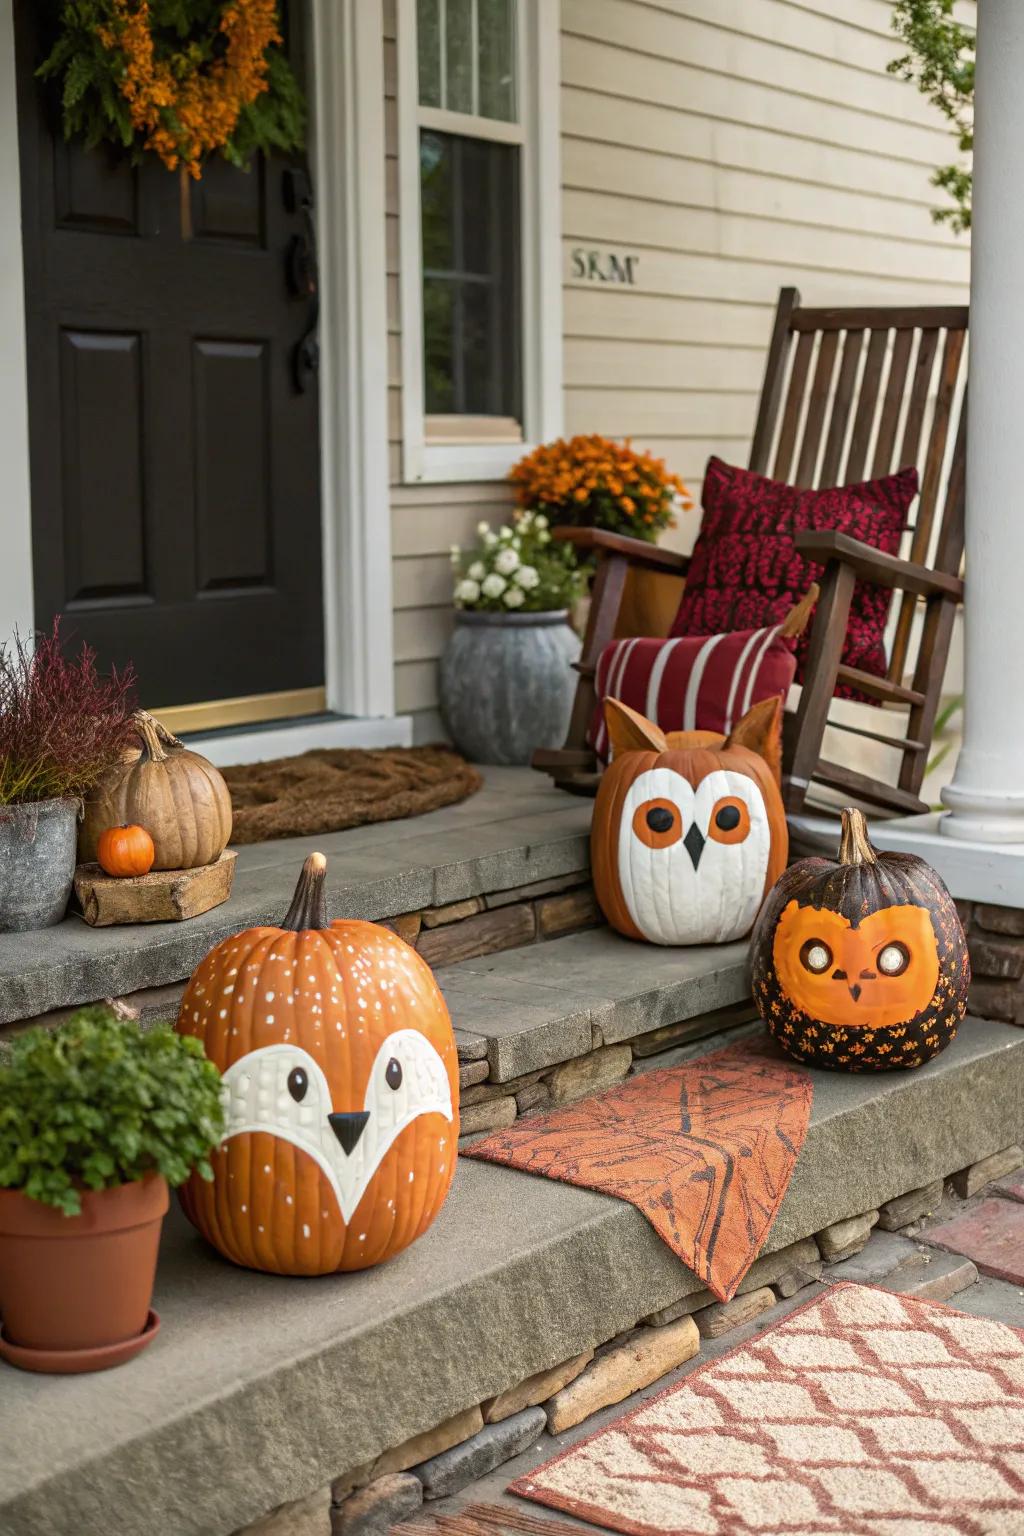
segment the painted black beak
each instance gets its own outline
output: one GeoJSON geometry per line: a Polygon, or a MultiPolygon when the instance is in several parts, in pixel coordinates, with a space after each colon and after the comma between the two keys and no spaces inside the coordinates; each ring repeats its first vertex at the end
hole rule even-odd
{"type": "Polygon", "coordinates": [[[849,989],[851,996],[855,1002],[859,999],[862,989],[858,982],[849,986],[849,989]]]}
{"type": "Polygon", "coordinates": [[[691,825],[683,841],[695,870],[698,866],[705,846],[705,839],[695,824],[691,825]]]}
{"type": "Polygon", "coordinates": [[[369,1117],[369,1111],[346,1113],[329,1113],[328,1119],[332,1129],[346,1155],[350,1155],[357,1145],[369,1117]]]}

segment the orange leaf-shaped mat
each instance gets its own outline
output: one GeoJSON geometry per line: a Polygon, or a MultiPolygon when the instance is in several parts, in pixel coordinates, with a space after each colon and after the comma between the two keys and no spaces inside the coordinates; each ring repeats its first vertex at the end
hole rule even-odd
{"type": "Polygon", "coordinates": [[[463,1154],[610,1194],[634,1204],[678,1257],[722,1300],[731,1299],[767,1237],[785,1193],[808,1126],[812,1097],[811,1079],[805,1069],[786,1061],[768,1039],[757,1037],[677,1067],[641,1074],[614,1089],[493,1133],[463,1154]]]}

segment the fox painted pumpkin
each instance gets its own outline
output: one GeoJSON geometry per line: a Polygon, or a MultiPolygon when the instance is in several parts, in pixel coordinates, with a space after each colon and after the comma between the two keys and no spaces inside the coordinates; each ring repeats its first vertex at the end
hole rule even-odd
{"type": "Polygon", "coordinates": [[[849,1071],[918,1067],[950,1044],[966,1011],[970,972],[966,938],[953,901],[937,873],[921,859],[909,854],[875,852],[870,843],[861,811],[844,810],[838,862],[817,857],[801,860],[784,872],[767,899],[752,936],[753,994],[768,1028],[787,1052],[807,1064],[849,1071]]]}
{"type": "Polygon", "coordinates": [[[458,1129],[458,1067],[453,1031],[444,999],[427,963],[392,931],[362,920],[327,921],[324,900],[325,858],[313,853],[304,866],[290,910],[279,927],[254,927],[220,943],[196,969],[182,1000],[178,1029],[203,1039],[207,1054],[222,1072],[226,1128],[223,1144],[212,1156],[213,1183],[193,1176],[181,1195],[187,1216],[219,1251],[238,1264],[279,1274],[312,1275],[366,1268],[398,1253],[430,1227],[447,1196],[456,1164],[458,1129]]]}
{"type": "Polygon", "coordinates": [[[669,946],[732,941],[749,932],[763,898],[787,863],[788,833],[778,783],[781,700],[773,697],[754,706],[727,736],[701,731],[664,734],[660,728],[617,700],[605,700],[605,716],[614,757],[602,778],[594,809],[591,837],[591,861],[596,897],[609,924],[630,938],[669,946]]]}

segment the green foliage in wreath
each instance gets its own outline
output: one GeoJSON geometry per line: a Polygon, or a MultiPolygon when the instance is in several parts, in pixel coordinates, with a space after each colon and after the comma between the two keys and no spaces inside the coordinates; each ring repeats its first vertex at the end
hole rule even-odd
{"type": "Polygon", "coordinates": [[[135,164],[148,152],[156,153],[170,170],[183,165],[197,178],[208,155],[218,151],[230,164],[245,168],[257,151],[295,151],[305,143],[307,111],[304,94],[280,43],[276,0],[59,0],[51,32],[52,48],[37,72],[40,78],[60,82],[64,138],[82,140],[88,149],[108,141],[128,150],[135,164]]]}

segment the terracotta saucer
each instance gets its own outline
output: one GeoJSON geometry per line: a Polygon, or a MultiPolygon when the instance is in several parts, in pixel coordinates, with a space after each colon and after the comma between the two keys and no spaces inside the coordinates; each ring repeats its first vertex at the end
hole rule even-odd
{"type": "Polygon", "coordinates": [[[21,1369],[38,1372],[67,1374],[99,1371],[117,1366],[133,1358],[150,1343],[159,1331],[160,1319],[156,1311],[150,1309],[144,1330],[138,1335],[111,1345],[77,1350],[44,1350],[19,1346],[6,1339],[0,1326],[0,1358],[21,1369]]]}

